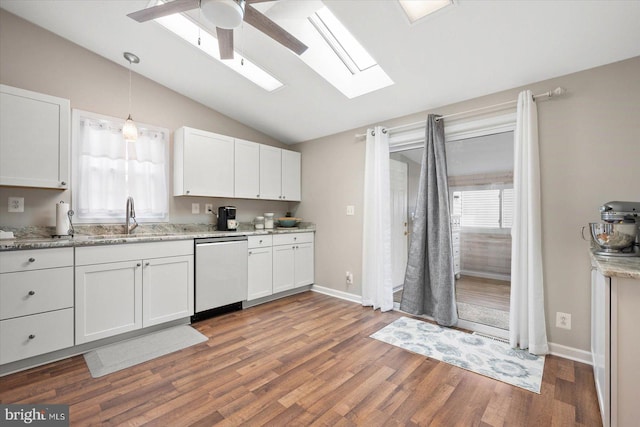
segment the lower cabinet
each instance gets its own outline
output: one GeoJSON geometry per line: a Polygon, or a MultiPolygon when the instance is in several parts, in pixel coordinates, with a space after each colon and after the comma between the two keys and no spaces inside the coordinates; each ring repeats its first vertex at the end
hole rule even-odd
{"type": "Polygon", "coordinates": [[[273,292],[275,293],[284,291],[307,285],[313,284],[314,280],[314,237],[313,233],[288,233],[273,236],[273,292]]]}
{"type": "Polygon", "coordinates": [[[291,233],[262,236],[248,236],[248,301],[253,300],[314,283],[314,233],[291,233]]]}
{"type": "Polygon", "coordinates": [[[75,324],[75,344],[81,344],[192,315],[193,311],[193,242],[189,241],[161,242],[104,246],[82,247],[76,249],[75,324]]]}

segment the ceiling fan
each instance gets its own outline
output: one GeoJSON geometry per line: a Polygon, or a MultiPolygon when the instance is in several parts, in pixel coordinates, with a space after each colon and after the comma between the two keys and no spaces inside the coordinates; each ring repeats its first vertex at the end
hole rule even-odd
{"type": "Polygon", "coordinates": [[[169,2],[140,10],[126,15],[139,22],[143,22],[177,13],[181,13],[194,9],[200,8],[203,15],[216,26],[217,36],[221,59],[233,59],[234,55],[233,40],[233,29],[239,26],[243,20],[300,56],[307,49],[306,45],[256,9],[250,4],[273,0],[174,0],[169,2]]]}

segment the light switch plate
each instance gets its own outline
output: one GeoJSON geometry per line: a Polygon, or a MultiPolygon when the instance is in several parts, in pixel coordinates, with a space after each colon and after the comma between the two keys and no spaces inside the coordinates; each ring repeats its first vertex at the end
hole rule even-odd
{"type": "Polygon", "coordinates": [[[19,213],[24,212],[24,198],[22,197],[9,197],[8,200],[8,212],[15,213],[19,213]]]}
{"type": "Polygon", "coordinates": [[[346,208],[346,215],[349,216],[353,216],[355,213],[355,207],[352,205],[347,205],[346,208]]]}
{"type": "Polygon", "coordinates": [[[213,214],[213,204],[209,203],[207,204],[205,204],[205,213],[208,214],[213,214]]]}
{"type": "Polygon", "coordinates": [[[200,204],[198,203],[192,203],[192,214],[199,214],[200,212],[200,204]]]}

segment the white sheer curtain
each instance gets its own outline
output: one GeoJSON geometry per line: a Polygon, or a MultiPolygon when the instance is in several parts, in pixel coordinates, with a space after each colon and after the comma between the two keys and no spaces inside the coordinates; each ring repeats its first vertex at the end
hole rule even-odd
{"type": "Polygon", "coordinates": [[[548,353],[544,307],[543,275],[541,240],[540,168],[539,161],[537,109],[532,92],[527,90],[520,93],[518,99],[516,128],[514,138],[514,209],[512,230],[511,292],[509,333],[511,347],[528,348],[531,354],[544,354],[548,353]]]}
{"type": "Polygon", "coordinates": [[[123,139],[120,120],[94,117],[92,113],[78,112],[79,116],[76,139],[74,146],[77,165],[74,169],[77,190],[74,195],[74,206],[78,219],[84,222],[119,219],[125,217],[125,200],[130,195],[135,199],[136,215],[139,220],[164,221],[168,220],[167,151],[168,137],[166,131],[140,127],[137,142],[128,143],[123,139]]]}
{"type": "Polygon", "coordinates": [[[380,125],[372,129],[367,129],[365,166],[363,230],[362,304],[386,311],[393,309],[393,298],[391,252],[391,229],[389,155],[389,149],[388,134],[380,125]]]}

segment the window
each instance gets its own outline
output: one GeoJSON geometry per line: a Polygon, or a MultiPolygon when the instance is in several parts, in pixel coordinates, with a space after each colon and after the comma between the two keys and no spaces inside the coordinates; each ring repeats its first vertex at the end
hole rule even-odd
{"type": "Polygon", "coordinates": [[[168,130],[137,123],[139,136],[136,142],[127,143],[122,136],[122,127],[124,120],[77,110],[73,110],[73,208],[75,212],[74,220],[79,223],[121,222],[125,217],[126,198],[132,196],[135,202],[136,219],[140,222],[168,222],[168,130]]]}
{"type": "Polygon", "coordinates": [[[506,188],[502,189],[476,189],[453,191],[452,215],[460,216],[460,227],[486,228],[510,228],[512,224],[513,206],[513,188],[506,188]]]}

